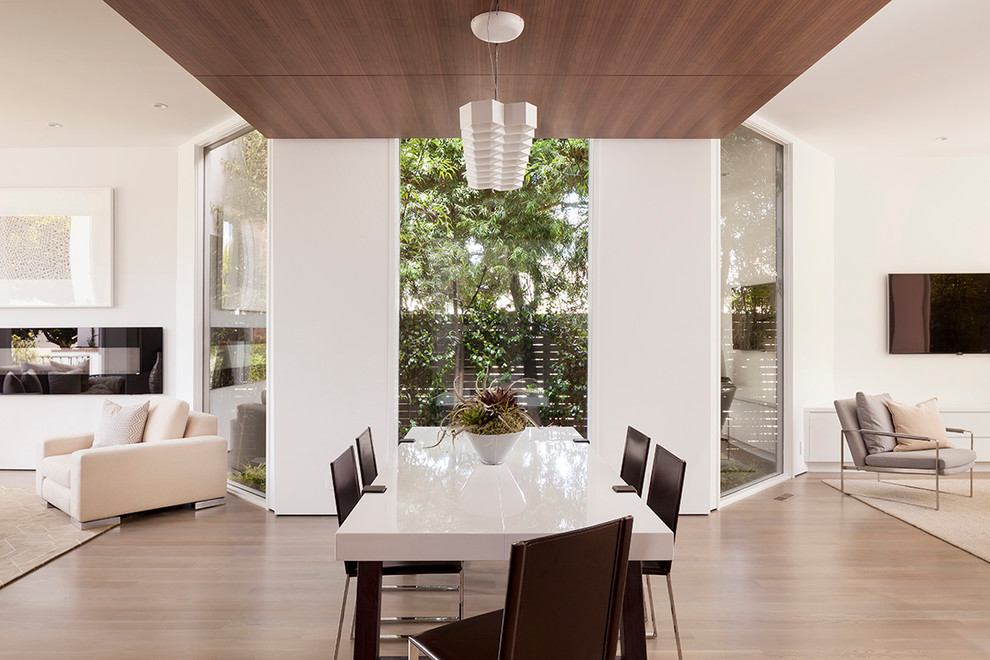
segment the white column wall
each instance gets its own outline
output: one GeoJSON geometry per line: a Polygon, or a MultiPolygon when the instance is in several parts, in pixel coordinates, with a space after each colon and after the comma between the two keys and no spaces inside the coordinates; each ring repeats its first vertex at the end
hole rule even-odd
{"type": "Polygon", "coordinates": [[[789,220],[785,232],[785,374],[785,425],[786,459],[790,464],[790,475],[799,474],[807,470],[808,442],[804,426],[804,408],[831,401],[834,388],[833,367],[835,348],[835,162],[830,156],[798,140],[793,140],[790,146],[790,180],[789,220]]]}
{"type": "Polygon", "coordinates": [[[328,480],[328,462],[339,455],[367,425],[372,427],[377,451],[388,455],[397,440],[395,362],[397,304],[395,297],[397,221],[398,150],[396,140],[271,140],[270,151],[269,333],[268,337],[269,507],[279,514],[323,514],[335,512],[328,480]]]}
{"type": "Polygon", "coordinates": [[[682,513],[705,514],[717,505],[716,465],[718,433],[717,276],[718,140],[593,140],[591,156],[591,308],[589,346],[589,435],[593,446],[618,467],[627,426],[634,426],[688,462],[682,505],[682,513]]]}

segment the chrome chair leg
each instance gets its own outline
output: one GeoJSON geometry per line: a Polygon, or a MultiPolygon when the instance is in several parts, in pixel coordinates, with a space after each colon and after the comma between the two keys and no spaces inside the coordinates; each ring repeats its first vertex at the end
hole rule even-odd
{"type": "MultiPolygon", "coordinates": [[[[459,582],[458,586],[446,585],[387,585],[382,587],[382,591],[410,591],[443,592],[457,590],[459,595],[458,612],[457,616],[388,616],[379,618],[382,623],[422,622],[439,623],[445,623],[463,620],[464,608],[464,574],[463,569],[459,574],[459,582]]],[[[407,639],[410,634],[382,634],[379,639],[407,639]]],[[[350,634],[351,641],[355,640],[356,616],[352,616],[352,624],[350,634]]],[[[338,628],[338,645],[343,613],[342,605],[341,616],[341,622],[338,628]]],[[[345,582],[345,590],[344,595],[346,599],[348,582],[345,582]]]]}
{"type": "Polygon", "coordinates": [[[676,645],[678,656],[678,660],[682,660],[682,652],[678,626],[675,608],[674,598],[670,573],[666,574],[669,600],[673,624],[676,645]]]}
{"type": "MultiPolygon", "coordinates": [[[[345,612],[348,589],[350,580],[350,576],[346,576],[343,594],[336,638],[333,659],[337,660],[341,639],[343,621],[345,612]]],[[[353,616],[352,618],[352,631],[353,629],[353,616]]]]}
{"type": "Polygon", "coordinates": [[[646,639],[656,639],[658,635],[653,595],[650,577],[650,575],[645,575],[644,577],[646,582],[648,602],[649,606],[649,617],[652,624],[652,632],[646,635],[646,639]]]}
{"type": "Polygon", "coordinates": [[[940,495],[939,472],[939,467],[937,461],[938,452],[937,454],[938,447],[936,447],[936,455],[935,478],[936,503],[935,510],[939,510],[940,506],[940,495]]]}

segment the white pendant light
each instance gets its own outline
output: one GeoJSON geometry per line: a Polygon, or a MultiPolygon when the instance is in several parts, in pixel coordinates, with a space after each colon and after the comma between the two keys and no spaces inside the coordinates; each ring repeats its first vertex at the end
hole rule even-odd
{"type": "Polygon", "coordinates": [[[501,175],[504,138],[505,134],[503,104],[494,100],[468,102],[460,108],[460,122],[468,186],[477,189],[488,189],[493,187],[496,181],[501,175]]]}
{"type": "MultiPolygon", "coordinates": [[[[460,107],[460,124],[468,186],[475,189],[513,190],[522,187],[537,123],[537,111],[535,106],[526,102],[503,104],[497,100],[497,58],[493,58],[493,76],[495,80],[496,99],[470,102],[460,107]]],[[[478,15],[471,22],[472,32],[482,41],[495,44],[511,41],[521,34],[524,24],[522,17],[507,12],[494,11],[478,15]]]]}
{"type": "Polygon", "coordinates": [[[522,188],[537,123],[537,108],[528,102],[517,102],[504,105],[504,132],[500,178],[495,184],[494,189],[502,191],[522,188]]]}

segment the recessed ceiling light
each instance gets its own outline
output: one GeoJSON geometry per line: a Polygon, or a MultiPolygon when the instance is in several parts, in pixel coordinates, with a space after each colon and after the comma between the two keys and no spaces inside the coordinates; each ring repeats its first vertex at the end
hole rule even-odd
{"type": "Polygon", "coordinates": [[[152,107],[162,110],[167,109],[169,106],[165,103],[160,102],[152,103],[152,107]]]}
{"type": "Polygon", "coordinates": [[[57,122],[48,122],[48,127],[54,128],[58,128],[62,127],[62,124],[57,122]]]}
{"type": "Polygon", "coordinates": [[[941,141],[946,141],[950,138],[943,136],[938,136],[940,137],[937,137],[936,136],[935,141],[943,142],[941,141]]]}

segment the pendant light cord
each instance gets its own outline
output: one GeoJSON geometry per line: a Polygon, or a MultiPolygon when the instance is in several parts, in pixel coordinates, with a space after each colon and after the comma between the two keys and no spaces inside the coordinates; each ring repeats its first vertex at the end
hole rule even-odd
{"type": "Polygon", "coordinates": [[[490,61],[494,91],[494,97],[497,102],[499,98],[498,81],[498,43],[493,44],[490,39],[490,24],[492,12],[498,12],[500,0],[492,0],[489,14],[487,22],[487,28],[489,40],[488,42],[490,61]]]}

